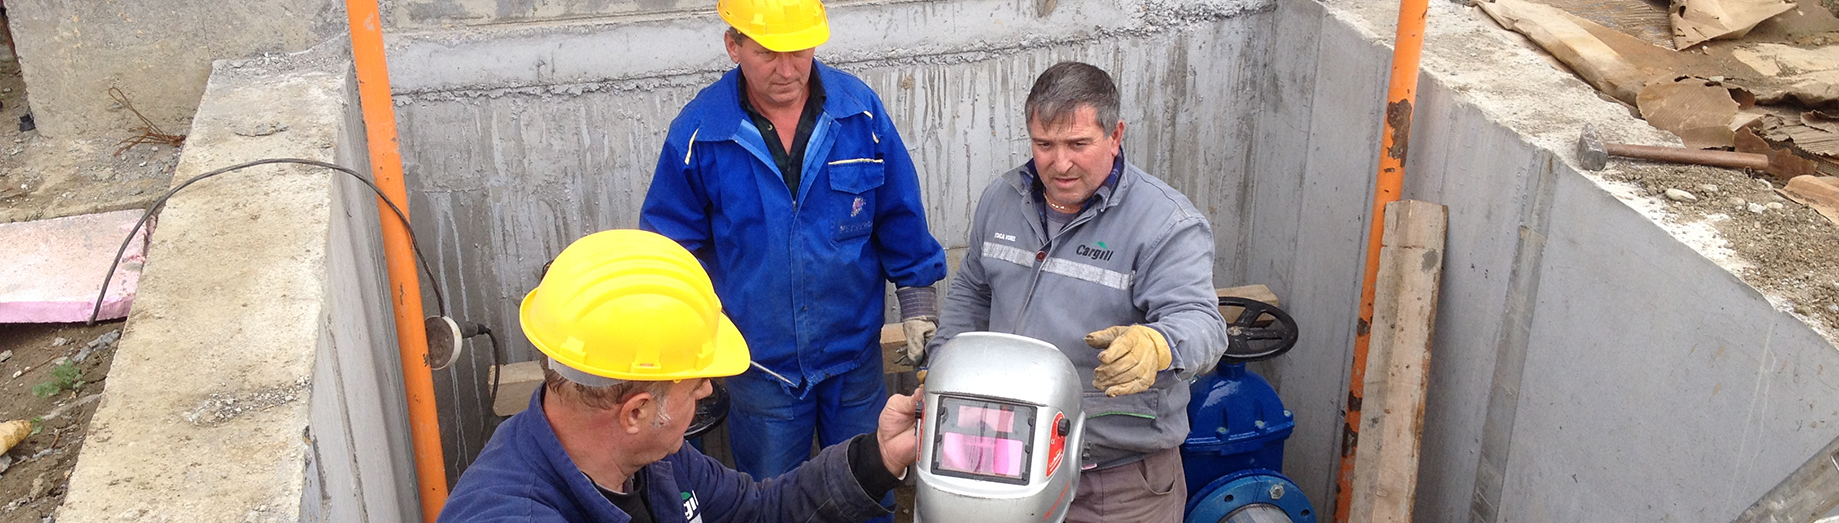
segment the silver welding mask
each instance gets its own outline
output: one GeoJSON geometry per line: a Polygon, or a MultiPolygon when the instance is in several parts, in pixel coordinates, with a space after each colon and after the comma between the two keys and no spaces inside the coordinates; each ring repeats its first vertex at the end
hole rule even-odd
{"type": "Polygon", "coordinates": [[[931,360],[919,425],[921,429],[914,519],[916,523],[997,522],[1062,522],[1077,490],[1081,461],[1080,451],[1084,422],[1079,374],[1067,357],[1052,345],[1035,339],[1007,334],[981,332],[960,334],[942,346],[931,360]]]}

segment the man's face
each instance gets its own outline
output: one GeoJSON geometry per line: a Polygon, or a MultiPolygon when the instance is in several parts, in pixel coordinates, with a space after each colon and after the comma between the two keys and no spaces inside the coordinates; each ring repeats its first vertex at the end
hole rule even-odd
{"type": "Polygon", "coordinates": [[[1091,196],[1106,180],[1120,149],[1124,123],[1120,120],[1113,129],[1106,129],[1097,124],[1095,108],[1081,105],[1070,115],[1048,126],[1032,117],[1028,123],[1035,166],[1050,201],[1063,206],[1077,206],[1091,196]]]}
{"type": "Polygon", "coordinates": [[[748,94],[759,102],[775,105],[799,104],[807,91],[807,85],[813,62],[814,48],[788,52],[777,52],[765,48],[751,38],[735,38],[731,36],[723,36],[730,58],[741,68],[747,82],[748,94]]]}

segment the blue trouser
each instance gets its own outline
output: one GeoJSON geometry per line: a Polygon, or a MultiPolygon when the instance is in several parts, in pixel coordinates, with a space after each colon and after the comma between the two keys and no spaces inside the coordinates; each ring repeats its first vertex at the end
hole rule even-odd
{"type": "MultiPolygon", "coordinates": [[[[875,433],[878,419],[888,397],[882,372],[881,358],[877,354],[856,368],[816,383],[808,383],[805,397],[799,398],[787,391],[780,380],[755,368],[737,376],[726,378],[731,400],[730,414],[727,421],[733,455],[738,469],[758,479],[776,477],[797,467],[811,456],[813,434],[824,447],[844,442],[857,435],[875,433]]],[[[882,501],[885,506],[893,506],[892,492],[882,501]]],[[[891,516],[870,521],[885,523],[891,521],[891,516]]]]}

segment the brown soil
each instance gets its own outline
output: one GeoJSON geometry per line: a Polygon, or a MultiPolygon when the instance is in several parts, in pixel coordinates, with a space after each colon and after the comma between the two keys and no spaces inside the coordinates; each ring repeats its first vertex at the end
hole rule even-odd
{"type": "Polygon", "coordinates": [[[65,487],[102,391],[123,322],[119,320],[88,326],[81,324],[0,324],[0,386],[0,421],[23,419],[35,421],[38,432],[0,456],[0,523],[39,523],[52,515],[65,496],[65,487]],[[79,384],[75,389],[53,388],[58,379],[53,373],[63,361],[76,368],[79,384]]]}
{"type": "Polygon", "coordinates": [[[1792,312],[1822,330],[1830,339],[1839,336],[1839,227],[1813,210],[1778,194],[1779,184],[1760,172],[1754,177],[1739,170],[1633,161],[1624,163],[1612,162],[1612,169],[1601,172],[1605,179],[1633,184],[1650,196],[1663,202],[1676,224],[1707,224],[1722,237],[1740,278],[1770,297],[1779,309],[1792,312]],[[1675,201],[1666,196],[1667,189],[1677,189],[1691,194],[1697,201],[1675,201]]]}

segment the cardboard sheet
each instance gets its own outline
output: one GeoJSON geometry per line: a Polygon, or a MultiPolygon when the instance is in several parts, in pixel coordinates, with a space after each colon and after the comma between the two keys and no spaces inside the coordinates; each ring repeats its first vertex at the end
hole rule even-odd
{"type": "Polygon", "coordinates": [[[1671,82],[1652,82],[1640,93],[1637,105],[1643,118],[1655,127],[1669,131],[1680,137],[1687,148],[1727,147],[1733,145],[1734,131],[1731,124],[1739,109],[1739,104],[1732,97],[1729,90],[1715,83],[1695,78],[1686,78],[1671,82]]]}
{"type": "Polygon", "coordinates": [[[1778,191],[1792,200],[1812,208],[1834,223],[1839,225],[1839,177],[1800,176],[1791,180],[1784,189],[1778,191]]]}
{"type": "Polygon", "coordinates": [[[1670,15],[1675,49],[1684,50],[1703,42],[1718,38],[1738,38],[1748,34],[1758,23],[1794,8],[1794,3],[1781,0],[1674,0],[1670,15]]]}

